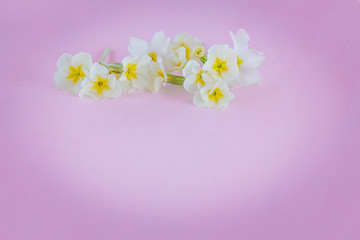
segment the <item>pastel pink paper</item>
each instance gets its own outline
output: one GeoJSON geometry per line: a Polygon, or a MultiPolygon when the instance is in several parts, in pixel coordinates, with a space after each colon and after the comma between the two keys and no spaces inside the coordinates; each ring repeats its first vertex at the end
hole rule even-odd
{"type": "Polygon", "coordinates": [[[6,2],[0,11],[2,35],[0,114],[0,239],[8,240],[77,239],[157,239],[188,240],[235,239],[257,240],[270,239],[315,240],[359,239],[360,211],[359,169],[360,75],[360,5],[358,1],[284,1],[160,1],[35,1],[6,2]],[[58,57],[63,53],[90,52],[97,61],[108,44],[114,48],[109,60],[118,62],[126,55],[129,36],[135,36],[149,40],[155,31],[164,30],[167,35],[173,37],[179,32],[186,32],[202,39],[207,47],[218,42],[232,45],[228,30],[236,31],[240,27],[246,29],[251,36],[250,47],[264,52],[267,60],[260,70],[263,79],[261,85],[247,88],[233,88],[235,98],[225,111],[198,109],[192,103],[192,96],[179,87],[169,86],[156,95],[144,92],[123,95],[119,99],[101,102],[72,96],[56,89],[53,79],[58,57]]]}

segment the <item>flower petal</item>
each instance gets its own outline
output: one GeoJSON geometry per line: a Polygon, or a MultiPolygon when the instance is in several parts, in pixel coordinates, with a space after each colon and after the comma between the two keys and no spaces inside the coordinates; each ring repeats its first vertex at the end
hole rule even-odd
{"type": "Polygon", "coordinates": [[[202,73],[202,78],[206,84],[214,84],[219,81],[218,79],[214,78],[214,76],[207,72],[203,72],[205,73],[202,73]]]}
{"type": "Polygon", "coordinates": [[[185,66],[183,70],[183,75],[185,78],[191,76],[189,75],[197,74],[201,69],[200,65],[197,61],[193,60],[190,60],[185,66]]]}
{"type": "Polygon", "coordinates": [[[60,71],[69,71],[69,65],[71,65],[71,63],[72,55],[67,53],[64,54],[59,58],[57,62],[57,66],[60,71]]]}
{"type": "Polygon", "coordinates": [[[241,53],[248,48],[249,36],[247,32],[243,29],[238,29],[238,30],[235,36],[230,30],[230,34],[232,39],[234,43],[234,49],[238,55],[239,54],[241,53]]]}
{"type": "Polygon", "coordinates": [[[129,93],[135,91],[135,89],[132,85],[132,82],[130,81],[125,80],[123,79],[122,81],[120,77],[120,81],[121,91],[124,93],[129,93]]]}
{"type": "Polygon", "coordinates": [[[96,80],[97,79],[97,75],[101,75],[102,76],[106,75],[109,71],[106,67],[97,63],[96,63],[91,67],[90,72],[90,77],[92,80],[96,80]]]}
{"type": "Polygon", "coordinates": [[[183,84],[183,88],[184,87],[187,92],[188,90],[188,92],[193,94],[197,92],[198,90],[197,84],[195,83],[196,75],[190,75],[192,76],[188,76],[185,80],[183,84]]]}
{"type": "Polygon", "coordinates": [[[97,99],[97,97],[93,94],[92,93],[90,90],[91,86],[90,84],[84,84],[87,86],[84,86],[80,89],[79,94],[80,97],[91,97],[97,99]]]}
{"type": "Polygon", "coordinates": [[[162,31],[157,31],[159,32],[155,33],[151,40],[149,52],[155,52],[160,56],[165,56],[167,52],[168,46],[170,42],[170,38],[166,38],[164,32],[162,31]]]}
{"type": "MultiPolygon", "coordinates": [[[[208,58],[212,56],[225,56],[231,52],[235,51],[233,50],[226,44],[216,44],[212,46],[211,46],[208,51],[208,58]]],[[[236,55],[235,53],[231,53],[232,55],[236,55]]]]}
{"type": "Polygon", "coordinates": [[[207,105],[202,96],[199,90],[198,92],[196,92],[193,98],[193,102],[197,107],[202,108],[207,106],[207,105]]]}
{"type": "Polygon", "coordinates": [[[63,89],[63,85],[64,81],[66,81],[67,74],[65,72],[61,71],[57,71],[56,73],[55,71],[54,77],[54,81],[58,89],[63,89]]]}
{"type": "Polygon", "coordinates": [[[109,80],[108,84],[109,86],[112,90],[115,89],[116,85],[116,75],[112,74],[106,74],[108,75],[104,76],[104,78],[109,80]]]}
{"type": "Polygon", "coordinates": [[[150,89],[154,92],[158,92],[159,91],[161,86],[164,81],[164,78],[163,78],[159,76],[155,78],[153,85],[153,89],[150,89]]]}
{"type": "Polygon", "coordinates": [[[261,77],[259,73],[256,69],[242,69],[240,72],[238,77],[239,81],[239,85],[242,86],[248,86],[252,85],[257,84],[261,81],[261,77]]]}
{"type": "Polygon", "coordinates": [[[121,92],[119,83],[115,83],[115,81],[113,87],[109,87],[112,89],[108,90],[104,90],[103,94],[104,98],[116,98],[120,96],[121,92]]]}
{"type": "Polygon", "coordinates": [[[239,59],[240,58],[244,60],[240,67],[241,70],[241,67],[250,68],[256,68],[263,64],[266,58],[265,57],[263,53],[252,49],[248,49],[243,52],[243,53],[239,55],[239,59]]]}
{"type": "Polygon", "coordinates": [[[127,67],[128,64],[132,64],[139,60],[139,57],[135,56],[126,56],[122,61],[122,63],[124,67],[123,71],[125,71],[127,67]]]}
{"type": "Polygon", "coordinates": [[[85,52],[81,52],[77,54],[72,58],[71,62],[73,66],[77,66],[82,65],[83,69],[87,71],[89,71],[93,63],[91,55],[85,52]]]}
{"type": "Polygon", "coordinates": [[[128,48],[129,53],[133,56],[136,56],[141,57],[146,54],[148,53],[148,43],[144,40],[133,37],[131,37],[130,40],[128,48]]]}

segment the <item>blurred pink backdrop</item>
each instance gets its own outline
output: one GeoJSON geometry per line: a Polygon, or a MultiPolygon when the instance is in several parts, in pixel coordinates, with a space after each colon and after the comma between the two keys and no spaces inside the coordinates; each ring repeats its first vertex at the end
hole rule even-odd
{"type": "Polygon", "coordinates": [[[287,240],[360,240],[360,149],[360,3],[356,0],[311,0],[174,1],[157,0],[147,1],[24,0],[3,2],[0,11],[1,26],[0,163],[0,240],[71,240],[75,239],[174,240],[262,240],[266,239],[287,240]],[[196,108],[192,103],[192,96],[179,87],[169,86],[156,95],[146,92],[138,92],[102,102],[70,95],[56,89],[53,79],[57,59],[64,53],[90,52],[97,62],[105,46],[112,46],[111,61],[120,61],[126,56],[129,37],[134,36],[148,40],[158,29],[173,37],[180,32],[186,32],[202,39],[207,47],[216,43],[232,44],[228,31],[235,31],[240,27],[247,30],[251,38],[250,47],[264,52],[267,60],[260,70],[263,79],[260,86],[233,89],[235,98],[225,111],[196,108]]]}

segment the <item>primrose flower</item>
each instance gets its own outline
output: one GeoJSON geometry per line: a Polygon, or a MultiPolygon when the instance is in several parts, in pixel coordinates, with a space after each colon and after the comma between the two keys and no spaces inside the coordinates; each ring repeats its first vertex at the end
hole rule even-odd
{"type": "Polygon", "coordinates": [[[209,49],[208,53],[208,57],[203,67],[203,69],[213,75],[216,79],[225,81],[226,82],[233,79],[239,75],[239,71],[236,60],[236,55],[235,51],[226,45],[214,45],[209,49]]]}
{"type": "Polygon", "coordinates": [[[205,83],[202,76],[204,72],[203,71],[203,70],[198,62],[194,60],[190,60],[186,65],[183,70],[183,75],[185,78],[184,84],[183,85],[185,89],[186,90],[191,93],[194,94],[202,87],[206,84],[205,83]]]}
{"type": "Polygon", "coordinates": [[[149,90],[153,92],[158,92],[161,86],[161,84],[166,84],[167,80],[167,75],[161,58],[160,56],[157,60],[157,62],[152,61],[149,63],[150,75],[150,80],[149,84],[148,89],[149,90]]]}
{"type": "Polygon", "coordinates": [[[210,108],[225,108],[234,96],[228,89],[237,85],[246,86],[260,82],[260,75],[256,68],[260,66],[265,60],[263,53],[248,48],[249,36],[245,30],[239,28],[235,35],[229,32],[234,43],[234,49],[226,45],[214,45],[207,50],[200,40],[185,33],[179,33],[172,42],[161,30],[154,34],[149,42],[135,37],[130,38],[128,49],[131,55],[126,57],[120,62],[112,62],[107,65],[106,60],[111,50],[110,46],[106,47],[98,63],[93,64],[92,58],[88,53],[82,52],[75,55],[65,54],[58,59],[57,65],[58,69],[54,76],[54,81],[59,89],[63,89],[70,93],[77,94],[81,97],[90,97],[100,100],[119,97],[122,93],[126,93],[138,90],[147,90],[155,93],[159,91],[162,85],[171,84],[184,87],[184,89],[193,95],[193,101],[196,106],[210,108]]]}
{"type": "Polygon", "coordinates": [[[196,92],[194,96],[193,101],[195,105],[201,108],[203,107],[210,108],[225,108],[228,104],[233,98],[233,94],[229,91],[229,87],[224,82],[220,81],[218,81],[211,76],[210,74],[206,73],[202,75],[206,83],[200,90],[196,92]]]}
{"type": "Polygon", "coordinates": [[[186,50],[185,47],[181,47],[177,49],[169,54],[165,59],[165,66],[167,71],[172,72],[177,71],[183,69],[187,62],[186,54],[186,50]]]}
{"type": "Polygon", "coordinates": [[[152,61],[157,61],[158,57],[164,57],[167,53],[168,46],[170,41],[170,38],[166,38],[164,32],[160,31],[156,33],[155,33],[151,40],[150,45],[144,40],[133,37],[130,38],[130,42],[128,48],[129,51],[132,57],[133,56],[142,57],[142,56],[147,55],[151,57],[152,61]]]}
{"type": "Polygon", "coordinates": [[[135,56],[128,56],[124,58],[122,62],[124,68],[121,78],[120,76],[120,81],[122,85],[124,92],[129,92],[135,89],[145,90],[150,88],[150,72],[149,65],[152,60],[148,55],[144,55],[144,56],[140,58],[135,56]]]}
{"type": "Polygon", "coordinates": [[[238,30],[235,36],[230,30],[231,37],[234,43],[234,49],[237,55],[237,65],[239,69],[239,75],[230,82],[229,83],[230,86],[238,85],[247,86],[260,82],[261,78],[256,68],[263,64],[265,60],[264,54],[255,50],[248,48],[249,36],[247,32],[243,29],[238,29],[238,30]]]}
{"type": "Polygon", "coordinates": [[[81,85],[83,81],[88,74],[93,62],[89,53],[81,52],[73,56],[67,53],[63,55],[58,59],[57,63],[58,71],[54,75],[54,80],[58,88],[74,94],[78,94],[81,88],[81,85]]]}
{"type": "Polygon", "coordinates": [[[188,35],[185,33],[180,33],[175,37],[174,41],[170,42],[169,47],[169,52],[174,51],[182,47],[185,48],[186,56],[187,61],[191,60],[189,59],[194,59],[193,52],[194,48],[203,45],[201,41],[198,39],[190,35],[188,35]]]}
{"type": "Polygon", "coordinates": [[[119,97],[121,93],[120,84],[118,83],[114,74],[109,74],[109,70],[105,66],[95,63],[90,70],[89,76],[83,81],[81,91],[80,89],[79,96],[82,97],[90,97],[94,98],[98,100],[103,100],[109,98],[114,98],[119,97]]]}

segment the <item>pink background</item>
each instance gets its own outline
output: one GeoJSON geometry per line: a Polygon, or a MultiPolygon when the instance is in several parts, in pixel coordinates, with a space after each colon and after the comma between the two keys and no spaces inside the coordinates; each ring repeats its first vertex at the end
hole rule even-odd
{"type": "Polygon", "coordinates": [[[262,240],[266,239],[287,240],[360,240],[360,126],[360,2],[353,0],[311,0],[175,1],[156,0],[146,1],[22,0],[2,2],[0,17],[1,21],[0,168],[0,240],[7,240],[99,240],[153,240],[262,240]],[[203,40],[207,47],[216,43],[232,44],[228,31],[236,31],[240,27],[245,28],[251,36],[250,46],[265,53],[267,61],[260,69],[263,80],[260,86],[233,89],[235,98],[225,111],[196,108],[192,103],[192,96],[179,87],[169,86],[156,95],[146,92],[138,92],[102,102],[72,96],[56,89],[53,79],[57,59],[64,53],[90,52],[97,61],[107,44],[114,48],[109,60],[120,61],[126,56],[129,36],[135,36],[149,40],[155,31],[162,30],[172,38],[179,32],[187,32],[203,40]]]}

